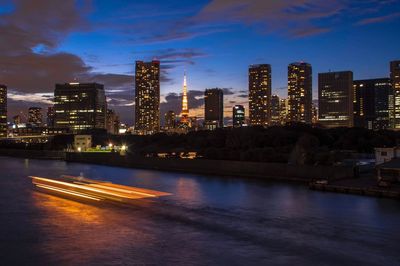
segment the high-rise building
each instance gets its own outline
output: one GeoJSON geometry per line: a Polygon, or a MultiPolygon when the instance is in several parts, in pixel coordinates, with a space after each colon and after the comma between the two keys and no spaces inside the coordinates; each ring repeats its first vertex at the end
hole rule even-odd
{"type": "Polygon", "coordinates": [[[400,60],[398,60],[390,62],[390,75],[392,86],[393,94],[393,98],[390,104],[391,104],[390,117],[391,115],[391,127],[395,129],[400,129],[400,60]]]}
{"type": "Polygon", "coordinates": [[[64,84],[56,84],[54,95],[55,123],[55,127],[60,128],[69,128],[71,131],[76,132],[89,129],[106,129],[106,98],[103,85],[95,83],[66,83],[64,84]]]}
{"type": "Polygon", "coordinates": [[[381,79],[357,80],[353,81],[354,93],[354,126],[377,130],[390,128],[389,111],[389,107],[390,99],[392,99],[392,88],[390,78],[379,78],[381,79]]]}
{"type": "Polygon", "coordinates": [[[205,127],[210,130],[223,127],[223,90],[218,88],[213,88],[215,89],[206,89],[205,92],[205,100],[204,98],[205,106],[205,127]]]}
{"type": "Polygon", "coordinates": [[[114,111],[115,110],[107,109],[106,122],[106,128],[108,133],[111,134],[119,134],[119,126],[120,122],[119,117],[114,111]]]}
{"type": "Polygon", "coordinates": [[[281,125],[283,125],[287,123],[288,121],[288,100],[287,98],[285,99],[280,99],[280,116],[279,120],[281,125]]]}
{"type": "Polygon", "coordinates": [[[47,127],[52,128],[56,127],[55,126],[55,110],[54,106],[50,106],[49,108],[48,106],[47,113],[47,127]]]}
{"type": "Polygon", "coordinates": [[[42,108],[40,107],[30,107],[28,113],[28,123],[32,125],[33,126],[39,127],[42,126],[43,118],[42,112],[42,108]]]}
{"type": "Polygon", "coordinates": [[[13,123],[16,127],[17,126],[20,124],[21,124],[22,120],[21,122],[21,116],[19,115],[15,115],[17,116],[13,116],[13,123]]]}
{"type": "Polygon", "coordinates": [[[187,93],[187,83],[186,74],[185,72],[184,77],[183,91],[182,100],[182,107],[180,123],[185,125],[189,125],[190,124],[189,115],[189,111],[187,93]]]}
{"type": "Polygon", "coordinates": [[[259,125],[266,126],[270,124],[271,114],[271,66],[268,64],[262,64],[258,65],[251,65],[249,68],[249,115],[250,125],[254,126],[259,125]]]}
{"type": "Polygon", "coordinates": [[[319,91],[319,123],[324,126],[329,127],[353,127],[353,99],[354,95],[353,90],[353,73],[350,71],[343,71],[341,72],[337,72],[319,73],[318,77],[319,91]]]}
{"type": "Polygon", "coordinates": [[[176,127],[176,115],[174,111],[171,110],[165,113],[165,120],[164,129],[167,130],[175,129],[176,127]]]}
{"type": "Polygon", "coordinates": [[[280,125],[281,123],[280,119],[281,115],[281,112],[280,99],[278,95],[272,95],[271,98],[271,125],[280,125]]]}
{"type": "Polygon", "coordinates": [[[318,100],[314,100],[316,101],[313,101],[312,106],[312,122],[313,124],[317,124],[318,122],[318,100]]]}
{"type": "Polygon", "coordinates": [[[159,131],[160,125],[160,61],[145,62],[141,61],[136,61],[135,74],[135,82],[136,86],[135,93],[135,133],[142,135],[153,134],[159,131]]]}
{"type": "Polygon", "coordinates": [[[245,109],[243,105],[235,105],[233,108],[233,127],[242,127],[245,123],[245,109]]]}
{"type": "Polygon", "coordinates": [[[288,121],[295,122],[312,123],[312,68],[310,64],[302,62],[297,62],[289,65],[288,68],[288,102],[289,106],[288,113],[288,121]]]}
{"type": "Polygon", "coordinates": [[[0,85],[0,138],[8,137],[7,136],[7,87],[4,85],[0,85]]]}

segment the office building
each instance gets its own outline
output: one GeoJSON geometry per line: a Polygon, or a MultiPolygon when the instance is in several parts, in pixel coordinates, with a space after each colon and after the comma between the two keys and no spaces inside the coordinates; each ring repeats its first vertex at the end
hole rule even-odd
{"type": "Polygon", "coordinates": [[[21,116],[19,115],[15,115],[17,116],[13,116],[13,123],[16,127],[17,126],[22,123],[21,116]]]}
{"type": "Polygon", "coordinates": [[[312,123],[312,68],[310,64],[302,62],[296,62],[298,63],[293,63],[288,66],[288,121],[295,122],[312,123]]]}
{"type": "Polygon", "coordinates": [[[353,89],[353,73],[350,71],[343,71],[341,72],[337,72],[319,73],[318,78],[319,108],[319,123],[324,126],[329,128],[334,127],[353,127],[353,100],[354,96],[353,89]]]}
{"type": "Polygon", "coordinates": [[[7,87],[4,85],[0,85],[0,138],[8,137],[7,136],[7,87]]]}
{"type": "Polygon", "coordinates": [[[287,98],[285,99],[280,99],[280,116],[279,121],[281,125],[285,125],[288,121],[288,100],[287,98]]]}
{"type": "Polygon", "coordinates": [[[165,115],[164,119],[165,119],[164,129],[167,130],[175,129],[176,127],[176,115],[174,111],[171,110],[165,113],[165,115]]]}
{"type": "Polygon", "coordinates": [[[272,95],[271,98],[271,125],[280,125],[281,123],[281,118],[280,120],[281,114],[281,110],[280,99],[278,95],[272,95]]]}
{"type": "Polygon", "coordinates": [[[28,123],[32,125],[32,126],[36,126],[38,127],[42,126],[43,118],[42,112],[42,108],[38,107],[30,107],[28,111],[28,123]]]}
{"type": "Polygon", "coordinates": [[[400,129],[400,60],[398,60],[390,62],[390,77],[392,85],[393,94],[393,98],[390,104],[391,106],[390,114],[391,120],[391,127],[397,130],[400,129]]]}
{"type": "Polygon", "coordinates": [[[49,108],[48,106],[47,113],[47,127],[51,128],[55,127],[55,110],[54,106],[50,106],[49,108]]]}
{"type": "Polygon", "coordinates": [[[107,110],[106,121],[106,125],[107,133],[112,134],[119,134],[119,126],[120,122],[119,117],[114,111],[114,110],[109,109],[107,110]]]}
{"type": "Polygon", "coordinates": [[[153,134],[159,131],[160,125],[160,61],[145,62],[141,61],[136,61],[135,74],[135,82],[136,86],[135,93],[135,133],[142,135],[153,134]]]}
{"type": "Polygon", "coordinates": [[[233,108],[233,120],[232,118],[233,123],[233,127],[242,127],[245,123],[245,109],[243,105],[235,105],[233,108]]]}
{"type": "Polygon", "coordinates": [[[56,84],[54,95],[55,123],[55,127],[60,128],[68,128],[74,132],[79,132],[83,130],[94,129],[106,129],[106,99],[103,85],[95,83],[66,83],[64,84],[56,84]]]}
{"type": "Polygon", "coordinates": [[[262,64],[258,65],[251,65],[249,69],[249,119],[250,125],[254,126],[257,125],[266,126],[270,124],[271,114],[271,66],[268,64],[262,64]]]}
{"type": "Polygon", "coordinates": [[[213,130],[217,128],[223,128],[223,90],[218,88],[213,88],[215,89],[206,89],[205,94],[204,103],[205,101],[205,121],[204,121],[206,129],[213,130]]]}
{"type": "Polygon", "coordinates": [[[393,94],[390,78],[381,78],[379,79],[357,80],[353,82],[354,90],[354,126],[377,130],[390,128],[389,111],[389,104],[393,94]]]}

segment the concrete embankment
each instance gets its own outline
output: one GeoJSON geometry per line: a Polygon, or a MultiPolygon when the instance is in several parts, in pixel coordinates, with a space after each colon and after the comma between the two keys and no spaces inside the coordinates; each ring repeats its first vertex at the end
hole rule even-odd
{"type": "Polygon", "coordinates": [[[326,178],[334,180],[353,177],[354,171],[352,167],[313,166],[299,166],[275,163],[263,163],[235,161],[213,160],[199,159],[191,160],[187,159],[161,158],[147,158],[131,156],[121,156],[116,153],[66,153],[66,160],[69,162],[75,162],[116,166],[123,167],[138,168],[155,170],[185,172],[199,174],[226,176],[235,176],[239,177],[284,180],[291,181],[308,182],[314,178],[326,178]]]}
{"type": "Polygon", "coordinates": [[[314,184],[310,184],[310,189],[331,192],[342,193],[360,195],[370,196],[377,197],[391,198],[396,199],[400,199],[400,191],[396,190],[388,190],[376,188],[364,187],[349,186],[337,185],[332,185],[314,184]]]}
{"type": "Polygon", "coordinates": [[[13,149],[0,149],[0,155],[3,156],[19,157],[23,158],[40,159],[48,159],[61,160],[65,160],[66,154],[64,151],[43,150],[33,150],[13,149]]]}

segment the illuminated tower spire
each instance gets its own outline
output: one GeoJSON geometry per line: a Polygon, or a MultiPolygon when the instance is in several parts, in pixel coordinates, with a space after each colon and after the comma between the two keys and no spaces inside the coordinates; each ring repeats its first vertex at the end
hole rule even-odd
{"type": "Polygon", "coordinates": [[[189,110],[188,106],[187,89],[187,85],[186,72],[184,72],[184,76],[183,91],[182,104],[181,119],[181,123],[188,123],[189,121],[189,110]]]}

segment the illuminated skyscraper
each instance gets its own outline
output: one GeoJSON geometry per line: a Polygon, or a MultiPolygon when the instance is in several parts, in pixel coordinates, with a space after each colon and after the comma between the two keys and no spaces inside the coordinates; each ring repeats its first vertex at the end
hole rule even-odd
{"type": "Polygon", "coordinates": [[[288,102],[289,106],[288,113],[288,121],[295,122],[312,123],[312,68],[310,64],[302,62],[296,62],[298,63],[293,63],[288,66],[288,102]]]}
{"type": "Polygon", "coordinates": [[[391,127],[395,129],[400,129],[400,60],[396,60],[398,61],[394,61],[390,62],[390,76],[392,85],[393,93],[393,98],[391,104],[390,117],[391,115],[391,127]]]}
{"type": "Polygon", "coordinates": [[[159,131],[160,127],[160,61],[145,62],[141,61],[136,61],[135,76],[135,82],[136,86],[135,93],[135,132],[142,135],[153,134],[159,131]]]}
{"type": "Polygon", "coordinates": [[[272,95],[271,100],[271,125],[280,125],[281,123],[280,118],[281,114],[280,99],[278,95],[272,95]]]}
{"type": "Polygon", "coordinates": [[[33,126],[39,127],[42,126],[43,118],[42,112],[42,108],[40,107],[30,107],[28,113],[28,123],[32,125],[33,126]]]}
{"type": "Polygon", "coordinates": [[[337,72],[319,73],[318,77],[319,89],[319,123],[327,127],[353,127],[353,100],[354,96],[353,87],[353,73],[350,71],[343,71],[341,72],[337,72]]]}
{"type": "Polygon", "coordinates": [[[186,72],[184,75],[183,91],[182,102],[181,121],[180,119],[181,124],[183,124],[187,125],[190,123],[189,118],[189,111],[187,93],[187,85],[186,72]]]}
{"type": "Polygon", "coordinates": [[[7,136],[7,87],[4,85],[0,85],[0,138],[8,137],[7,136]]]}
{"type": "Polygon", "coordinates": [[[55,127],[60,128],[68,128],[75,132],[90,129],[105,129],[106,117],[106,99],[103,85],[95,83],[68,83],[64,84],[56,84],[54,95],[55,105],[54,103],[55,115],[55,127]]]}
{"type": "Polygon", "coordinates": [[[390,128],[389,111],[390,101],[393,97],[393,92],[390,79],[388,78],[383,78],[379,79],[357,80],[353,83],[355,95],[354,100],[354,126],[377,130],[390,128]]]}
{"type": "Polygon", "coordinates": [[[164,126],[165,130],[170,130],[175,128],[176,126],[176,115],[174,111],[171,110],[165,113],[165,122],[164,126]]]}
{"type": "Polygon", "coordinates": [[[288,118],[288,100],[287,98],[285,99],[280,99],[280,116],[279,121],[280,119],[280,124],[283,125],[287,123],[288,121],[287,116],[288,118]]]}
{"type": "Polygon", "coordinates": [[[249,112],[250,126],[259,125],[266,126],[270,124],[271,114],[271,66],[268,64],[261,64],[259,65],[251,65],[249,69],[249,112]]]}
{"type": "Polygon", "coordinates": [[[242,127],[245,123],[245,110],[244,106],[240,105],[235,105],[233,108],[233,127],[242,127]]]}
{"type": "Polygon", "coordinates": [[[210,130],[223,127],[223,90],[218,88],[213,88],[215,89],[206,89],[204,103],[205,101],[205,127],[210,130]]]}

